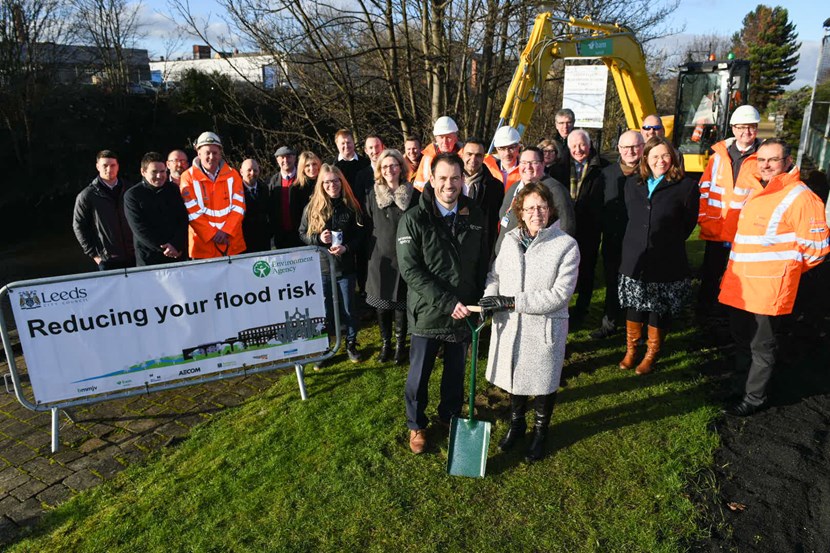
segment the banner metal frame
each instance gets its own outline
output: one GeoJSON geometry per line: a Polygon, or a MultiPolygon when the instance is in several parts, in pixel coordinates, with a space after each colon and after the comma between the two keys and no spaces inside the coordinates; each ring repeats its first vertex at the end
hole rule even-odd
{"type": "MultiPolygon", "coordinates": [[[[42,403],[31,400],[24,395],[21,383],[21,377],[15,360],[5,315],[0,309],[0,332],[15,396],[21,405],[30,410],[38,412],[51,411],[51,447],[53,454],[59,450],[59,411],[65,409],[186,387],[293,367],[297,378],[302,401],[309,399],[304,379],[304,365],[328,360],[338,352],[342,338],[339,290],[336,280],[335,257],[322,247],[306,246],[302,247],[243,254],[232,256],[142,267],[50,277],[12,282],[0,288],[0,302],[9,297],[9,293],[16,288],[52,284],[69,281],[88,280],[120,274],[127,278],[131,274],[181,266],[220,263],[233,264],[236,260],[305,251],[313,252],[326,257],[328,262],[335,335],[335,343],[320,355],[249,367],[245,365],[239,368],[199,377],[152,385],[145,382],[145,386],[123,391],[102,393],[95,396],[48,403],[42,403]]],[[[322,274],[325,287],[326,274],[322,274]]]]}

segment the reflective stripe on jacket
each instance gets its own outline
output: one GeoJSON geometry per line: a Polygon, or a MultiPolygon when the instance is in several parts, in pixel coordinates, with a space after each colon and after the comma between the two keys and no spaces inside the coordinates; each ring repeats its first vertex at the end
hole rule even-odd
{"type": "Polygon", "coordinates": [[[822,201],[800,181],[799,169],[795,166],[791,171],[777,176],[762,190],[752,192],[741,212],[728,263],[721,285],[719,302],[753,313],[765,315],[784,315],[792,312],[801,274],[822,262],[830,250],[828,243],[828,229],[822,201]]]}
{"type": "Polygon", "coordinates": [[[189,255],[193,259],[219,257],[224,254],[233,255],[244,252],[246,248],[241,225],[245,211],[245,203],[242,179],[238,172],[223,162],[215,181],[212,181],[195,163],[181,176],[180,189],[188,212],[189,224],[189,255]],[[227,253],[211,240],[219,229],[231,236],[227,253]]]}
{"type": "Polygon", "coordinates": [[[715,152],[710,158],[699,183],[700,193],[700,206],[698,218],[701,239],[713,241],[731,242],[737,229],[739,214],[751,192],[762,188],[759,182],[756,153],[747,156],[741,164],[737,180],[733,182],[733,168],[728,149],[735,139],[731,138],[717,143],[712,148],[715,152]]]}

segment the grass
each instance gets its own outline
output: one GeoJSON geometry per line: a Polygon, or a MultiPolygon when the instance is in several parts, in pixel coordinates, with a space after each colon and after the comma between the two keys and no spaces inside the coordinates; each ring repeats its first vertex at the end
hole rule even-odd
{"type": "MultiPolygon", "coordinates": [[[[598,342],[588,340],[588,330],[575,331],[548,443],[550,455],[532,466],[523,462],[524,444],[510,454],[499,453],[495,445],[506,430],[507,397],[484,381],[482,364],[477,389],[477,418],[494,421],[486,478],[478,480],[446,475],[447,438],[429,453],[415,457],[408,450],[402,394],[407,369],[369,361],[353,366],[341,354],[339,363],[305,376],[310,400],[300,401],[295,377],[288,373],[270,391],[196,429],[186,441],[141,466],[132,467],[111,482],[77,496],[53,512],[31,534],[11,547],[9,551],[442,551],[529,551],[680,552],[707,535],[689,493],[692,476],[708,469],[719,440],[709,427],[717,412],[697,367],[708,359],[694,328],[680,323],[670,337],[658,371],[643,378],[615,367],[622,354],[621,335],[598,342]]],[[[379,342],[375,327],[360,332],[365,353],[374,355],[379,342]]],[[[595,296],[592,324],[598,321],[601,292],[595,296]]],[[[437,399],[439,378],[432,378],[431,397],[437,399]]]]}

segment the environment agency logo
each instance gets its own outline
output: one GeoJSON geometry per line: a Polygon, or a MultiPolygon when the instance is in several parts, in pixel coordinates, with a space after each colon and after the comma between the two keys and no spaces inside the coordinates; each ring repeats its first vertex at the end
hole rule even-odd
{"type": "Polygon", "coordinates": [[[270,265],[266,261],[260,260],[253,265],[253,271],[254,275],[260,278],[267,277],[271,271],[270,265]]]}

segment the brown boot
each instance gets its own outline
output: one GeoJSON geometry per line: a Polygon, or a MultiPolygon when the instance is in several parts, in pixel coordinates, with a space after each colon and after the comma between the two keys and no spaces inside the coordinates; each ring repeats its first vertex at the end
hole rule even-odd
{"type": "Polygon", "coordinates": [[[426,449],[427,446],[426,431],[425,429],[415,429],[410,431],[410,440],[409,444],[412,452],[417,455],[423,453],[426,449]]]}
{"type": "Polygon", "coordinates": [[[626,353],[623,359],[619,364],[619,368],[626,370],[633,368],[635,364],[635,358],[637,351],[637,342],[642,338],[643,323],[626,320],[626,353]]]}
{"type": "Polygon", "coordinates": [[[634,371],[638,375],[643,375],[651,373],[657,361],[666,333],[664,329],[648,326],[647,350],[643,359],[634,371]]]}

